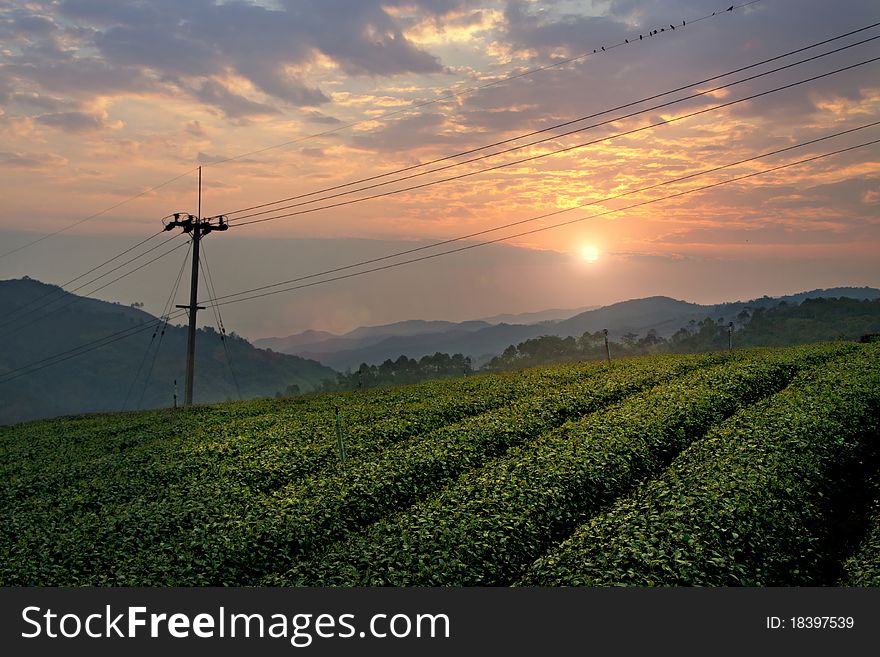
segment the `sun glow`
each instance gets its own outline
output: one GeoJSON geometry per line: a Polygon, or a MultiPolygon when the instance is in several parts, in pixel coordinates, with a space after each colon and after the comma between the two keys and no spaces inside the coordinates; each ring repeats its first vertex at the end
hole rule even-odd
{"type": "Polygon", "coordinates": [[[582,260],[588,263],[594,263],[599,260],[600,253],[598,248],[594,245],[587,245],[582,247],[580,252],[582,260]]]}

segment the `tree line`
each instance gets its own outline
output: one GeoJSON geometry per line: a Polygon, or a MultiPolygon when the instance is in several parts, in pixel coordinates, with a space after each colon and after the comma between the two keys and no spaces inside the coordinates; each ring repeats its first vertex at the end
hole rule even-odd
{"type": "MultiPolygon", "coordinates": [[[[880,333],[880,299],[871,301],[846,298],[808,298],[798,305],[782,301],[774,306],[742,307],[732,318],[712,317],[690,321],[667,338],[650,329],[643,335],[631,332],[608,341],[611,358],[664,353],[695,353],[726,350],[731,343],[733,347],[778,347],[837,340],[855,340],[880,333]]],[[[467,375],[474,372],[471,359],[461,354],[438,353],[416,360],[403,355],[393,361],[388,359],[378,366],[362,363],[357,370],[340,373],[332,380],[325,380],[318,390],[327,391],[362,389],[421,382],[428,379],[467,375]]],[[[586,332],[579,337],[542,336],[509,346],[482,367],[483,371],[498,371],[544,365],[606,358],[605,335],[603,331],[586,332]]],[[[283,395],[299,394],[299,386],[289,386],[283,395]]]]}

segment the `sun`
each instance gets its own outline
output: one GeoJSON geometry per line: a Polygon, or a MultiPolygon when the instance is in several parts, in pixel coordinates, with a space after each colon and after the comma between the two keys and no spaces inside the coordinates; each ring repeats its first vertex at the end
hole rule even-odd
{"type": "Polygon", "coordinates": [[[585,262],[590,263],[595,263],[599,258],[600,254],[599,250],[596,246],[592,245],[586,245],[581,248],[581,257],[585,262]]]}

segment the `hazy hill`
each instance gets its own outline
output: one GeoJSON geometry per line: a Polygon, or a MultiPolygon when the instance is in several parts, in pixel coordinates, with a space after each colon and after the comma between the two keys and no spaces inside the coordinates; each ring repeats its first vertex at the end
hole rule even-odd
{"type": "Polygon", "coordinates": [[[691,319],[704,317],[711,308],[663,297],[652,297],[647,299],[632,300],[581,313],[569,319],[558,322],[525,325],[504,323],[475,330],[463,330],[456,327],[443,332],[389,337],[370,345],[335,351],[327,347],[339,344],[328,341],[315,348],[302,347],[295,353],[312,358],[340,370],[359,367],[360,363],[378,364],[389,358],[393,360],[402,354],[417,359],[436,352],[461,353],[472,358],[475,366],[479,366],[493,356],[502,352],[508,345],[544,335],[579,336],[586,331],[592,332],[607,327],[615,339],[629,332],[641,333],[653,328],[664,335],[670,335],[691,319]]]}
{"type": "Polygon", "coordinates": [[[330,339],[337,338],[335,334],[325,331],[312,330],[310,329],[300,333],[281,338],[277,337],[272,337],[254,340],[253,344],[259,348],[272,350],[283,353],[292,353],[292,350],[313,345],[319,344],[330,339]]]}
{"type": "Polygon", "coordinates": [[[456,322],[442,321],[408,320],[385,325],[360,327],[340,336],[321,331],[308,331],[283,338],[266,338],[253,341],[255,346],[284,353],[300,355],[331,364],[334,360],[325,358],[334,353],[364,349],[392,338],[406,338],[418,336],[430,336],[448,333],[472,332],[490,326],[487,322],[479,321],[456,322]]]}
{"type": "Polygon", "coordinates": [[[552,309],[528,313],[510,314],[502,314],[487,318],[483,318],[482,321],[494,325],[503,323],[510,324],[532,324],[563,321],[586,311],[598,308],[600,306],[587,306],[575,309],[552,309]]]}
{"type": "Polygon", "coordinates": [[[476,367],[480,365],[513,341],[517,341],[549,333],[546,325],[532,325],[526,326],[501,324],[496,326],[490,326],[477,331],[449,331],[440,333],[388,338],[368,347],[323,354],[311,354],[314,358],[339,370],[354,369],[362,363],[379,364],[388,359],[395,359],[402,354],[416,359],[439,352],[451,354],[460,353],[471,357],[476,367]]]}
{"type": "Polygon", "coordinates": [[[800,304],[788,303],[767,308],[760,308],[753,313],[749,322],[741,332],[737,333],[737,342],[742,346],[785,346],[831,340],[856,340],[867,334],[880,334],[880,299],[833,298],[819,296],[804,298],[800,304]]]}
{"type": "Polygon", "coordinates": [[[593,332],[608,328],[611,337],[619,337],[628,333],[643,333],[650,329],[654,329],[660,334],[671,334],[692,318],[701,318],[705,316],[707,307],[662,296],[657,296],[621,302],[583,313],[552,326],[552,334],[560,336],[579,336],[588,331],[593,332]]]}
{"type": "Polygon", "coordinates": [[[312,358],[339,370],[355,369],[362,363],[375,364],[404,355],[416,359],[439,352],[451,354],[461,353],[472,358],[475,368],[480,366],[509,346],[544,335],[569,336],[577,337],[607,328],[612,339],[619,340],[628,333],[644,336],[652,329],[660,337],[669,337],[681,328],[709,317],[715,320],[735,321],[738,314],[745,310],[774,307],[782,301],[791,304],[798,304],[807,298],[832,298],[875,299],[880,297],[880,290],[873,288],[852,288],[815,290],[777,298],[766,296],[758,299],[709,305],[702,305],[660,296],[625,301],[579,313],[562,321],[534,324],[503,324],[489,325],[484,322],[469,322],[458,324],[446,322],[403,322],[382,327],[357,329],[346,336],[325,340],[317,344],[289,348],[288,352],[312,358]],[[391,335],[387,327],[407,327],[391,335]],[[351,339],[352,333],[362,339],[351,339]]]}
{"type": "MultiPolygon", "coordinates": [[[[181,401],[183,393],[186,328],[169,325],[164,336],[152,337],[153,329],[145,330],[24,376],[6,381],[4,374],[119,331],[152,325],[157,319],[136,308],[70,295],[59,288],[28,279],[0,281],[0,370],[0,423],[95,411],[171,406],[176,378],[181,401]],[[36,302],[29,309],[54,300],[46,309],[25,316],[21,311],[30,300],[36,302]]],[[[243,398],[271,396],[295,383],[304,391],[319,385],[322,380],[335,377],[335,372],[317,362],[257,349],[241,338],[231,336],[226,338],[232,365],[243,398]]],[[[211,329],[197,332],[195,403],[236,399],[238,394],[219,335],[211,329]]]]}

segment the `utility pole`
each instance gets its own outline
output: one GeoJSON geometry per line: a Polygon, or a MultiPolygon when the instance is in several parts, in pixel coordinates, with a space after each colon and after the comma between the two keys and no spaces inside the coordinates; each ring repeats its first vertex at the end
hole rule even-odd
{"type": "Polygon", "coordinates": [[[611,360],[609,343],[608,336],[608,328],[603,329],[604,337],[604,342],[606,350],[607,361],[609,366],[611,365],[611,360]]]}
{"type": "Polygon", "coordinates": [[[733,322],[728,323],[728,351],[732,351],[732,335],[734,327],[733,322]]]}
{"type": "Polygon", "coordinates": [[[190,407],[193,402],[194,365],[196,328],[196,313],[205,308],[197,305],[199,268],[199,248],[202,237],[216,230],[224,231],[228,229],[228,224],[223,216],[218,217],[218,224],[212,224],[209,219],[202,220],[200,216],[201,202],[201,167],[199,167],[199,183],[198,206],[199,215],[195,216],[190,214],[174,213],[173,220],[165,224],[164,230],[169,231],[177,227],[182,228],[183,232],[190,234],[193,243],[190,300],[189,305],[179,305],[175,307],[188,309],[189,319],[185,386],[184,399],[184,407],[190,407]]]}

